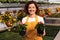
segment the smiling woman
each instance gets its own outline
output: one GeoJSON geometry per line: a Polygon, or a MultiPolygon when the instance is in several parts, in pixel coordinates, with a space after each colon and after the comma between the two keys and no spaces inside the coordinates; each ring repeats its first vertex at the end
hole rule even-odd
{"type": "MultiPolygon", "coordinates": [[[[43,40],[42,36],[38,36],[37,29],[35,29],[35,26],[39,23],[37,22],[42,22],[42,24],[44,24],[44,20],[43,17],[38,16],[37,14],[39,11],[39,9],[35,1],[30,1],[26,4],[25,9],[26,14],[29,14],[27,16],[22,19],[22,23],[27,25],[26,28],[25,40],[43,40]]],[[[45,31],[42,33],[45,34],[45,31]]]]}

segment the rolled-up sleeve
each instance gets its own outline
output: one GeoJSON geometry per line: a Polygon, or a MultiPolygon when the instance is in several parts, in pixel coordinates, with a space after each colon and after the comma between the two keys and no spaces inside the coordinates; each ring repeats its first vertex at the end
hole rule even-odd
{"type": "Polygon", "coordinates": [[[45,23],[43,17],[38,16],[38,22],[42,22],[44,24],[45,23]]]}
{"type": "Polygon", "coordinates": [[[24,17],[22,20],[23,25],[26,21],[26,18],[28,17],[24,17]]]}

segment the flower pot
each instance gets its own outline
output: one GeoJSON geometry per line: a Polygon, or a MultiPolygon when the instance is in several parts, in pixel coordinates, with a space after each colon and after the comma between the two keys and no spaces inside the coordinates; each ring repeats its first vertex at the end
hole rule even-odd
{"type": "Polygon", "coordinates": [[[39,28],[41,29],[37,28],[37,32],[40,36],[41,33],[43,36],[43,29],[39,28]]]}
{"type": "Polygon", "coordinates": [[[24,30],[20,30],[19,33],[19,35],[24,36],[26,33],[26,31],[24,30]]]}

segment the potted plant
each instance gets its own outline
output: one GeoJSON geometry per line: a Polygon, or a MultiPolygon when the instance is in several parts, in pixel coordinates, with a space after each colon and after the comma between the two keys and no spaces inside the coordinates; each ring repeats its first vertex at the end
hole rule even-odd
{"type": "Polygon", "coordinates": [[[28,25],[24,24],[23,25],[20,21],[20,24],[18,24],[13,28],[11,29],[15,32],[18,32],[20,34],[18,35],[24,36],[26,32],[26,26],[28,25]]]}
{"type": "Polygon", "coordinates": [[[20,28],[19,35],[24,36],[26,32],[26,27],[25,26],[27,25],[23,24],[19,26],[21,27],[20,28]]]}
{"type": "Polygon", "coordinates": [[[35,28],[37,29],[37,34],[39,35],[43,35],[44,31],[43,33],[44,29],[44,24],[41,22],[39,22],[36,26],[35,28]]]}

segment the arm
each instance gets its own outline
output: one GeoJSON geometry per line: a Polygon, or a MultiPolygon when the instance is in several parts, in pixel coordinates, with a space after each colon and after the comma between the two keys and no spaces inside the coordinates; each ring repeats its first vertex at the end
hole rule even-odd
{"type": "MultiPolygon", "coordinates": [[[[45,24],[44,21],[43,17],[39,17],[38,22],[43,22],[41,23],[45,24]]],[[[47,35],[46,34],[45,28],[44,27],[43,36],[47,35]]]]}
{"type": "Polygon", "coordinates": [[[43,36],[47,35],[46,34],[45,27],[44,29],[43,33],[44,31],[43,36]]]}

